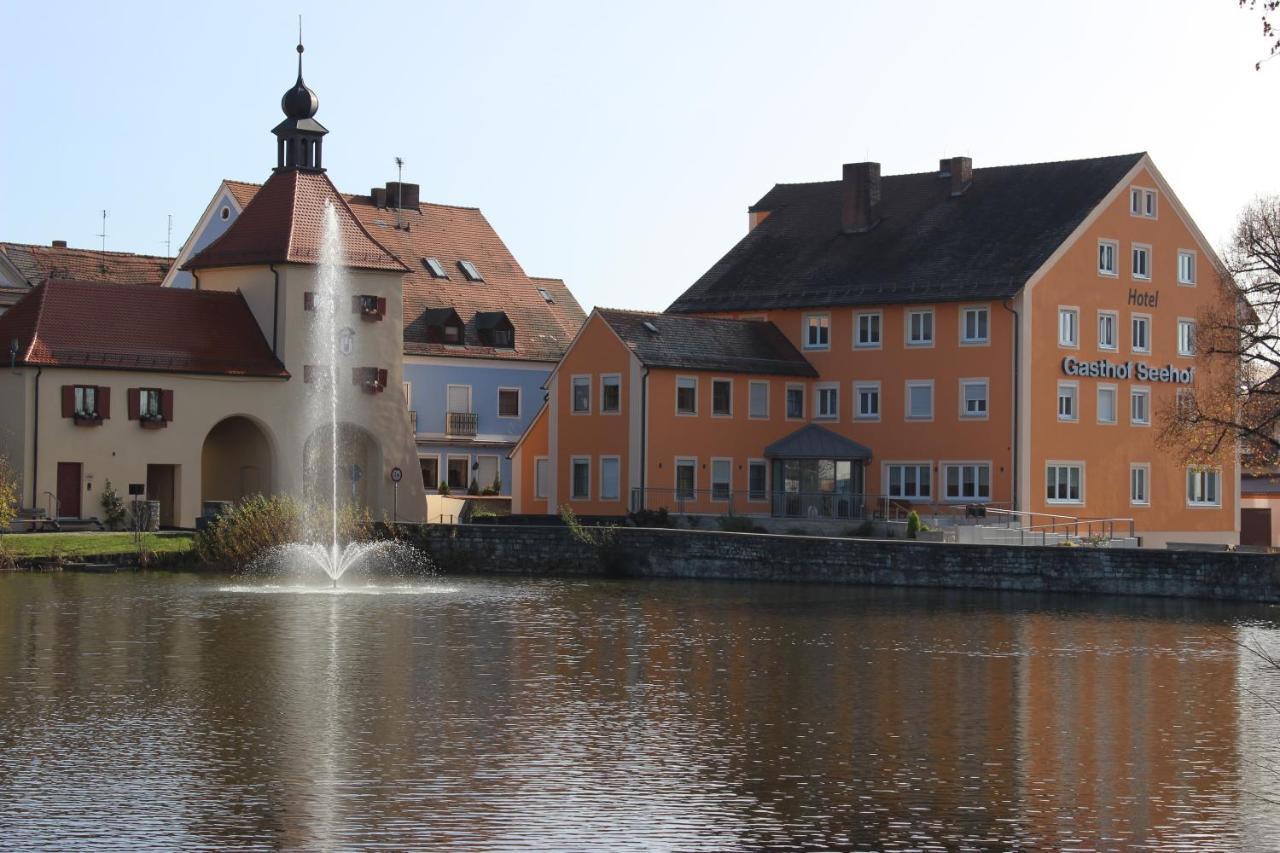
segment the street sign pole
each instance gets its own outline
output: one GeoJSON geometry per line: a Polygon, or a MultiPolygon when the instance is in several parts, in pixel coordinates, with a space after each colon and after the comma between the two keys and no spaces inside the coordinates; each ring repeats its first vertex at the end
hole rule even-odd
{"type": "Polygon", "coordinates": [[[394,484],[393,497],[393,518],[398,524],[398,497],[399,485],[402,479],[403,475],[402,469],[395,465],[390,472],[390,477],[394,484]]]}

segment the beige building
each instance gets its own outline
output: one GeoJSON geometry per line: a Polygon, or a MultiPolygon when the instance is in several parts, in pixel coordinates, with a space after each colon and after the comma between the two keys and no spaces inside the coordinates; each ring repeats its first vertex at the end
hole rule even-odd
{"type": "Polygon", "coordinates": [[[277,168],[229,229],[184,265],[197,282],[191,290],[94,282],[49,280],[34,287],[0,318],[0,336],[8,364],[0,377],[0,448],[21,474],[23,506],[70,519],[102,516],[100,497],[107,481],[123,496],[135,490],[160,503],[163,526],[191,527],[210,501],[234,501],[253,493],[328,491],[330,465],[307,466],[307,458],[327,457],[330,429],[315,429],[317,400],[334,381],[339,395],[339,494],[377,516],[422,521],[425,499],[403,382],[401,277],[407,269],[364,228],[320,167],[324,128],[313,119],[317,102],[300,78],[282,102],[287,117],[277,128],[277,168]],[[316,331],[317,271],[326,206],[332,205],[341,227],[351,303],[339,302],[337,360],[309,355],[308,341],[316,331]]]}

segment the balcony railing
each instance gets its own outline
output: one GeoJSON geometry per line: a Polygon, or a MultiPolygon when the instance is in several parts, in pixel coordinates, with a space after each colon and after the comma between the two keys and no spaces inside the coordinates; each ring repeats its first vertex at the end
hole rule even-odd
{"type": "Polygon", "coordinates": [[[677,514],[767,514],[776,518],[902,521],[914,510],[926,521],[981,515],[986,509],[1006,505],[963,498],[939,503],[929,499],[892,497],[885,495],[830,491],[808,492],[770,492],[719,488],[707,489],[636,488],[631,491],[630,510],[665,508],[677,514]]]}
{"type": "Polygon", "coordinates": [[[412,433],[416,434],[418,430],[418,414],[416,410],[408,410],[409,420],[412,433]]]}
{"type": "Polygon", "coordinates": [[[473,436],[477,435],[478,414],[470,412],[448,412],[446,419],[446,436],[473,436]]]}

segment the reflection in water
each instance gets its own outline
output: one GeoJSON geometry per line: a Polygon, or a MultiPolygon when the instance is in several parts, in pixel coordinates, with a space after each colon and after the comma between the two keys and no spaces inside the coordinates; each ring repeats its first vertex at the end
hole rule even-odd
{"type": "Polygon", "coordinates": [[[127,847],[415,847],[447,842],[467,849],[648,847],[715,850],[772,847],[1123,847],[1256,849],[1280,846],[1280,732],[1280,713],[1269,707],[1280,679],[1232,641],[1247,638],[1280,647],[1270,609],[1176,602],[694,582],[463,580],[358,585],[346,592],[187,576],[94,576],[67,574],[0,577],[0,843],[22,849],[62,849],[91,841],[127,847]]]}

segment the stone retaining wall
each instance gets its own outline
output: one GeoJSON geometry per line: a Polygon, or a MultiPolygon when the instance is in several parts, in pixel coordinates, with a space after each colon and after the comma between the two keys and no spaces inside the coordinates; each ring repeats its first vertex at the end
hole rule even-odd
{"type": "Polygon", "coordinates": [[[1116,549],[950,544],[654,529],[617,528],[610,543],[594,546],[577,541],[567,526],[425,525],[401,528],[446,573],[477,573],[726,579],[1136,595],[1272,602],[1280,602],[1280,558],[1267,555],[1116,549]]]}

